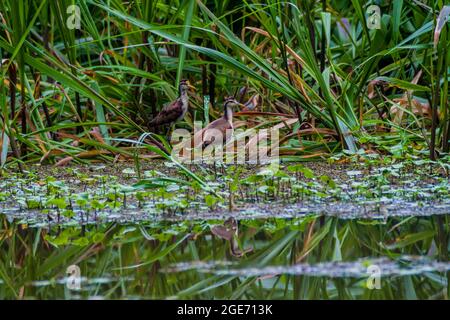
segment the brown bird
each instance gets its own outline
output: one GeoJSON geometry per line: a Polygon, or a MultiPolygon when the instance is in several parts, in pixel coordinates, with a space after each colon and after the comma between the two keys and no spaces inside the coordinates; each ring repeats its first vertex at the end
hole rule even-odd
{"type": "Polygon", "coordinates": [[[201,134],[202,147],[205,148],[209,145],[219,143],[221,137],[222,139],[222,145],[225,145],[230,139],[232,135],[233,131],[233,108],[237,106],[244,106],[233,97],[227,97],[224,102],[224,113],[222,117],[217,119],[210,124],[198,133],[201,134]]]}
{"type": "Polygon", "coordinates": [[[183,119],[188,109],[189,102],[189,98],[188,93],[189,89],[195,90],[195,88],[190,84],[188,80],[184,79],[180,81],[179,88],[179,96],[176,100],[169,104],[164,107],[159,113],[149,124],[149,126],[157,127],[164,125],[169,125],[169,133],[172,126],[177,122],[183,119]]]}

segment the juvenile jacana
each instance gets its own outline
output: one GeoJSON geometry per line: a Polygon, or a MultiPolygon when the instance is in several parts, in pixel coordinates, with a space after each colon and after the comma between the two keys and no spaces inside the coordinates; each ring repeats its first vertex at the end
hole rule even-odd
{"type": "Polygon", "coordinates": [[[184,79],[180,81],[179,88],[179,96],[176,100],[169,104],[164,107],[159,113],[149,124],[149,126],[158,127],[158,126],[169,125],[169,133],[172,126],[177,122],[183,119],[188,109],[189,101],[188,91],[196,89],[190,84],[188,80],[184,79]]]}
{"type": "Polygon", "coordinates": [[[201,131],[202,143],[202,147],[205,148],[213,143],[219,143],[216,137],[218,136],[222,138],[222,145],[225,145],[230,139],[233,132],[233,108],[237,106],[244,106],[233,97],[226,97],[224,103],[224,112],[223,116],[210,123],[210,124],[201,131]]]}

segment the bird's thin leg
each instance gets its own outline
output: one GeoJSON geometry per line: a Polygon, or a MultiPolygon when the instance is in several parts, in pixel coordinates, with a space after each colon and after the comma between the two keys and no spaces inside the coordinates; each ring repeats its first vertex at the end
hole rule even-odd
{"type": "Polygon", "coordinates": [[[166,139],[169,143],[170,145],[170,135],[173,130],[172,130],[174,125],[168,125],[167,131],[166,134],[166,139]]]}
{"type": "Polygon", "coordinates": [[[224,177],[226,174],[227,165],[223,162],[221,162],[221,172],[224,177]]]}
{"type": "Polygon", "coordinates": [[[214,173],[214,177],[216,181],[217,179],[217,170],[216,161],[214,161],[213,163],[214,173]]]}
{"type": "Polygon", "coordinates": [[[167,126],[166,135],[165,133],[166,140],[169,140],[169,135],[171,127],[170,125],[167,126]]]}

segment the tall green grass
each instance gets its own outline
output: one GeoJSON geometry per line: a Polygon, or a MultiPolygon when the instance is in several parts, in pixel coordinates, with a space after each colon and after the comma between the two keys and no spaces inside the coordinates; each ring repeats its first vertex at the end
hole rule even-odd
{"type": "MultiPolygon", "coordinates": [[[[283,151],[295,160],[346,150],[355,154],[359,149],[374,152],[397,154],[400,150],[437,159],[449,152],[448,78],[449,74],[448,25],[441,22],[449,12],[443,1],[420,5],[415,1],[380,2],[382,28],[373,30],[366,27],[366,10],[369,3],[357,0],[312,2],[308,1],[211,1],[189,0],[171,1],[67,0],[61,1],[5,0],[0,3],[0,56],[2,60],[0,88],[1,96],[0,143],[1,167],[10,162],[20,164],[37,160],[55,162],[70,157],[74,162],[93,158],[112,159],[119,154],[127,158],[126,144],[119,139],[135,139],[148,130],[147,124],[163,105],[176,97],[178,80],[188,78],[201,90],[192,100],[192,109],[180,126],[191,129],[195,120],[207,120],[204,116],[216,117],[220,114],[222,97],[239,92],[258,93],[264,98],[260,110],[300,119],[294,126],[284,128],[282,134],[287,137],[283,151]],[[77,4],[81,14],[81,30],[67,28],[67,6],[77,4]],[[211,97],[211,112],[206,112],[200,92],[211,97]]],[[[261,126],[268,126],[275,121],[284,121],[282,116],[251,116],[261,126]]]]}

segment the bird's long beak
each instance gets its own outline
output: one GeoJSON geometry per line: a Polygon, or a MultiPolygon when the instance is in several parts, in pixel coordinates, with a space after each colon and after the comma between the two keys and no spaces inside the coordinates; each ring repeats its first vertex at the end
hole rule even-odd
{"type": "Polygon", "coordinates": [[[242,108],[243,107],[245,107],[245,105],[244,105],[238,101],[234,99],[233,101],[232,99],[232,101],[234,105],[234,107],[238,106],[242,108]]]}
{"type": "Polygon", "coordinates": [[[187,84],[188,88],[194,92],[198,91],[197,90],[190,82],[185,83],[187,84]]]}
{"type": "Polygon", "coordinates": [[[236,100],[235,103],[236,105],[242,108],[246,106],[245,105],[241,103],[236,100]]]}

